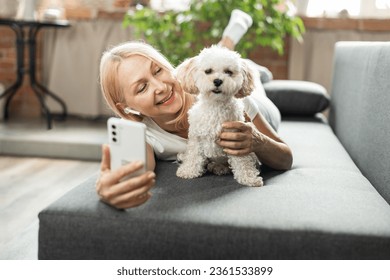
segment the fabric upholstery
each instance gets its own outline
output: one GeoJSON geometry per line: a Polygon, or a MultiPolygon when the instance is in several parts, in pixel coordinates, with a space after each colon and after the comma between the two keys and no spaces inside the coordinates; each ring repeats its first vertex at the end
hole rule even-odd
{"type": "Polygon", "coordinates": [[[332,97],[330,116],[330,122],[335,132],[344,146],[363,173],[372,183],[390,205],[390,75],[390,42],[341,42],[336,45],[334,65],[332,97]]]}
{"type": "Polygon", "coordinates": [[[329,97],[325,88],[318,84],[312,82],[302,81],[280,80],[274,80],[264,84],[264,88],[268,97],[271,99],[278,108],[283,116],[312,116],[325,110],[329,105],[329,97]]]}
{"type": "Polygon", "coordinates": [[[96,194],[94,184],[97,178],[92,178],[62,198],[40,214],[39,259],[257,259],[261,258],[282,259],[390,258],[390,207],[357,168],[336,138],[328,125],[317,121],[289,121],[285,120],[280,127],[281,136],[290,144],[294,152],[294,165],[292,170],[283,173],[264,169],[265,187],[253,188],[238,185],[231,175],[223,176],[208,175],[192,180],[179,179],[175,175],[177,164],[169,162],[159,162],[157,166],[157,184],[153,191],[153,197],[148,203],[140,207],[124,211],[118,211],[100,202],[96,194]]]}

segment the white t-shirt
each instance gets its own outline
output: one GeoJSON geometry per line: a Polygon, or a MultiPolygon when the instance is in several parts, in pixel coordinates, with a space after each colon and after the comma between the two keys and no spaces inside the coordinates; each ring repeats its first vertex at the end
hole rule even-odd
{"type": "MultiPolygon", "coordinates": [[[[176,160],[177,154],[186,150],[187,139],[181,137],[170,133],[162,129],[150,118],[144,117],[143,122],[147,126],[146,135],[147,143],[151,145],[157,158],[163,160],[176,160]]],[[[262,113],[265,118],[276,131],[281,121],[280,112],[272,102],[272,101],[267,98],[264,92],[253,92],[250,96],[243,98],[244,110],[252,121],[258,113],[262,113]]]]}

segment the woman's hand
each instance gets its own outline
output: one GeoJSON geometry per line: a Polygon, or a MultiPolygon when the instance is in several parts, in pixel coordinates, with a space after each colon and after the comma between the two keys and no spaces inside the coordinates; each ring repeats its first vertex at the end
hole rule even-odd
{"type": "Polygon", "coordinates": [[[287,170],[291,168],[293,160],[292,152],[288,145],[281,139],[267,122],[262,115],[257,114],[251,122],[244,122],[236,121],[223,123],[220,138],[216,143],[223,147],[225,152],[232,155],[242,156],[254,152],[261,163],[278,170],[287,170]]]}
{"type": "Polygon", "coordinates": [[[217,144],[221,146],[227,154],[239,156],[247,155],[253,151],[253,145],[254,141],[253,136],[253,128],[251,123],[247,123],[239,121],[234,121],[228,122],[223,123],[222,127],[222,131],[218,140],[217,139],[217,144]]]}
{"type": "Polygon", "coordinates": [[[102,149],[101,172],[99,178],[96,183],[96,190],[102,201],[118,209],[124,209],[138,206],[146,202],[151,197],[151,193],[148,191],[155,185],[155,173],[151,171],[146,172],[143,174],[123,181],[119,181],[124,177],[135,172],[143,167],[143,162],[133,162],[123,166],[114,171],[111,171],[110,166],[110,153],[108,145],[103,145],[102,149]]]}

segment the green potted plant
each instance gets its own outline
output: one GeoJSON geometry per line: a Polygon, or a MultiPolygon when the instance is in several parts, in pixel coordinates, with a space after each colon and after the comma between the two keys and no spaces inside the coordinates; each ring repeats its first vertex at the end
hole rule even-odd
{"type": "Polygon", "coordinates": [[[251,50],[259,46],[270,47],[279,53],[283,55],[285,38],[289,36],[300,39],[305,29],[301,19],[285,11],[280,7],[286,2],[282,0],[226,0],[222,1],[212,0],[192,0],[188,11],[171,11],[159,12],[147,7],[139,7],[126,14],[123,20],[123,27],[133,26],[136,37],[144,40],[159,49],[175,66],[187,58],[195,55],[205,46],[219,41],[224,28],[227,24],[233,9],[240,9],[252,16],[253,24],[245,36],[235,48],[245,58],[251,50]]]}

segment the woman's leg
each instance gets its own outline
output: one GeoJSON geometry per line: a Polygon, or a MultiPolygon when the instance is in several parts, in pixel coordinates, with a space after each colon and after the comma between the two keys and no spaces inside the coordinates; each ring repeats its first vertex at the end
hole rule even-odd
{"type": "Polygon", "coordinates": [[[236,9],[232,11],[230,19],[228,24],[225,28],[223,33],[222,38],[219,43],[219,45],[223,46],[231,50],[234,50],[236,44],[237,44],[253,23],[251,16],[240,10],[236,9]]]}
{"type": "Polygon", "coordinates": [[[229,37],[225,36],[223,37],[222,37],[218,44],[218,45],[228,48],[229,50],[233,50],[235,49],[235,45],[234,43],[229,37]]]}

